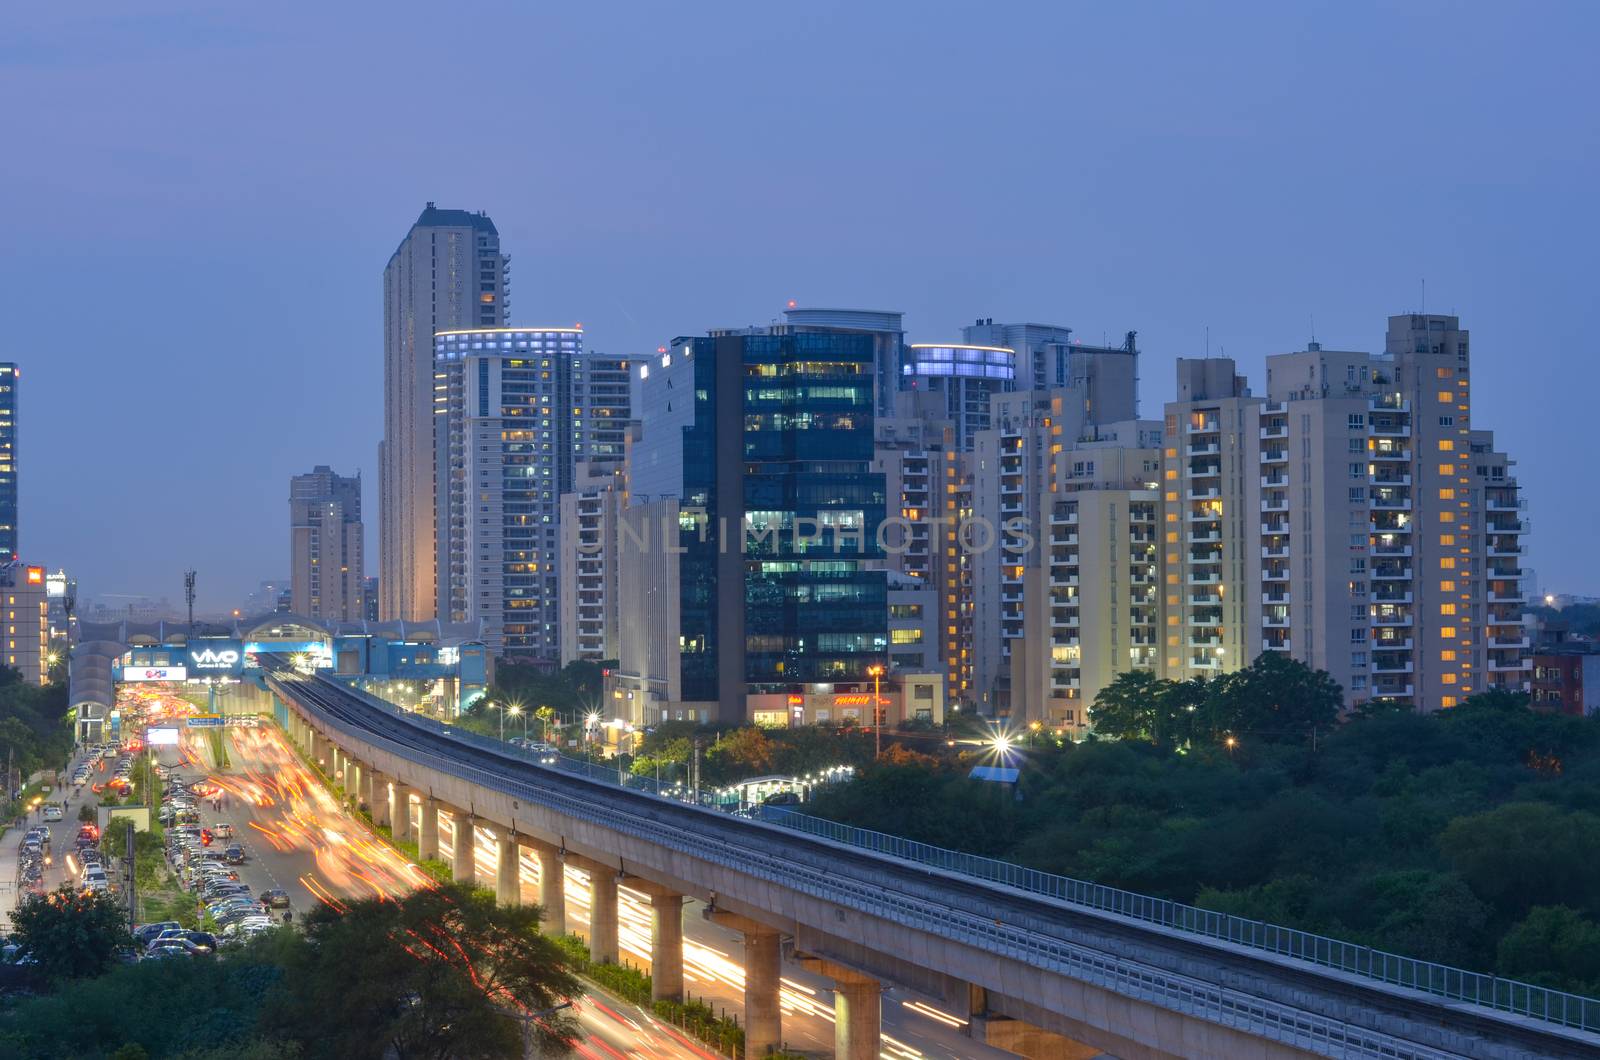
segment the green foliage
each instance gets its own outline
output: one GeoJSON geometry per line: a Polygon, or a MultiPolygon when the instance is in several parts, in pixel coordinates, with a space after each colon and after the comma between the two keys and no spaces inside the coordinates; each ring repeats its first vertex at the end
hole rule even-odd
{"type": "Polygon", "coordinates": [[[25,777],[40,769],[59,769],[68,759],[72,746],[72,729],[68,714],[68,692],[65,681],[53,681],[41,687],[25,683],[15,668],[0,666],[0,772],[2,772],[8,755],[19,776],[25,777]]]}
{"type": "MultiPolygon", "coordinates": [[[[1246,734],[1234,750],[1197,737],[1184,749],[1182,727],[1158,721],[1148,706],[1154,682],[1126,675],[1103,704],[1128,739],[1096,740],[1021,758],[1020,802],[946,764],[874,768],[819,795],[807,811],[869,828],[1247,917],[1296,927],[1438,962],[1526,977],[1576,990],[1593,989],[1596,979],[1565,936],[1583,940],[1600,914],[1600,720],[1532,712],[1511,697],[1484,695],[1432,716],[1378,707],[1323,730],[1320,710],[1270,710],[1283,688],[1309,687],[1314,697],[1328,691],[1319,678],[1259,665],[1235,695],[1268,705],[1258,725],[1281,725],[1293,738],[1246,734]],[[1534,917],[1534,910],[1558,907],[1571,915],[1534,917]],[[1308,737],[1311,723],[1319,726],[1315,750],[1308,737]]],[[[1195,732],[1220,731],[1202,703],[1195,732]]],[[[1215,681],[1205,686],[1207,705],[1226,700],[1215,681]]]]}
{"type": "Polygon", "coordinates": [[[1504,974],[1540,983],[1571,987],[1591,996],[1600,994],[1600,923],[1580,912],[1564,906],[1537,906],[1501,938],[1498,949],[1498,967],[1504,974]]]}
{"type": "Polygon", "coordinates": [[[1162,748],[1194,744],[1220,744],[1227,736],[1248,737],[1271,743],[1305,741],[1317,730],[1325,732],[1336,723],[1343,697],[1342,689],[1331,677],[1279,652],[1265,652],[1247,667],[1212,680],[1173,681],[1159,678],[1148,671],[1125,671],[1100,691],[1089,709],[1096,736],[1146,741],[1162,748]]]}
{"type": "Polygon", "coordinates": [[[743,1053],[745,1032],[735,1021],[719,1017],[711,1007],[702,1002],[690,1000],[682,1003],[668,1000],[658,1000],[650,1007],[657,1016],[688,1031],[703,1042],[714,1046],[727,1055],[739,1057],[743,1053]]]}
{"type": "Polygon", "coordinates": [[[27,898],[10,914],[14,939],[37,963],[39,972],[48,980],[72,979],[98,975],[111,965],[116,948],[129,942],[125,914],[108,892],[77,891],[64,884],[55,891],[27,898]]]}

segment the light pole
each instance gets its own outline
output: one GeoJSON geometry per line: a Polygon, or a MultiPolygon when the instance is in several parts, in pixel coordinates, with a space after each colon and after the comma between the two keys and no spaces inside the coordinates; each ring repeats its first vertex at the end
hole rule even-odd
{"type": "Polygon", "coordinates": [[[874,685],[873,701],[875,742],[875,759],[881,756],[881,740],[882,718],[880,695],[880,682],[885,668],[880,664],[874,664],[868,667],[868,673],[873,677],[874,685]]]}
{"type": "Polygon", "coordinates": [[[523,707],[520,703],[512,703],[507,709],[512,717],[522,717],[524,725],[524,737],[526,741],[528,733],[528,719],[523,707]]]}

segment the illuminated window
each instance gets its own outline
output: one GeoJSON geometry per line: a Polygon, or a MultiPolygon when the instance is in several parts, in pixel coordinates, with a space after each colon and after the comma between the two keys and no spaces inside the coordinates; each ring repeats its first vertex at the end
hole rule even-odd
{"type": "Polygon", "coordinates": [[[1452,488],[1441,488],[1439,491],[1439,499],[1444,500],[1453,500],[1455,497],[1455,490],[1452,488]]]}
{"type": "Polygon", "coordinates": [[[1455,707],[1457,704],[1457,699],[1453,696],[1445,696],[1441,697],[1441,707],[1448,708],[1455,707]]]}
{"type": "Polygon", "coordinates": [[[1439,562],[1441,569],[1449,569],[1453,570],[1456,566],[1456,559],[1453,557],[1441,557],[1439,562]]]}
{"type": "Polygon", "coordinates": [[[1454,444],[1453,440],[1445,439],[1438,442],[1438,449],[1442,452],[1449,452],[1454,450],[1454,444]]]}
{"type": "Polygon", "coordinates": [[[1165,494],[1165,500],[1168,502],[1176,502],[1178,499],[1178,495],[1176,491],[1170,491],[1165,494]]]}
{"type": "Polygon", "coordinates": [[[1439,612],[1441,616],[1454,616],[1456,613],[1456,604],[1452,603],[1442,603],[1439,608],[1439,612]]]}
{"type": "Polygon", "coordinates": [[[1169,468],[1165,472],[1165,478],[1168,480],[1175,480],[1178,476],[1177,470],[1169,468]]]}
{"type": "Polygon", "coordinates": [[[1455,400],[1455,393],[1452,391],[1440,391],[1437,395],[1438,400],[1442,403],[1453,403],[1455,400]]]}
{"type": "Polygon", "coordinates": [[[1455,523],[1455,514],[1452,512],[1440,512],[1438,517],[1440,523],[1455,523]]]}
{"type": "Polygon", "coordinates": [[[1166,541],[1169,543],[1176,543],[1178,540],[1178,535],[1176,531],[1169,531],[1166,535],[1166,541]]]}
{"type": "Polygon", "coordinates": [[[1439,544],[1443,546],[1453,546],[1455,543],[1455,536],[1452,534],[1441,534],[1439,538],[1439,544]]]}
{"type": "Polygon", "coordinates": [[[1452,685],[1457,683],[1458,674],[1451,672],[1446,672],[1441,675],[1441,679],[1442,683],[1452,685]]]}
{"type": "Polygon", "coordinates": [[[1451,368],[1444,367],[1436,368],[1436,378],[1443,379],[1450,378],[1453,373],[1451,368]]]}
{"type": "Polygon", "coordinates": [[[1453,638],[1457,636],[1457,631],[1455,627],[1442,627],[1440,630],[1440,634],[1441,638],[1453,638]]]}
{"type": "Polygon", "coordinates": [[[1440,651],[1440,660],[1446,662],[1451,662],[1456,661],[1457,653],[1454,649],[1446,649],[1440,651]]]}
{"type": "Polygon", "coordinates": [[[1456,583],[1452,580],[1444,580],[1440,582],[1440,591],[1445,592],[1454,592],[1456,588],[1456,583]]]}
{"type": "Polygon", "coordinates": [[[1438,467],[1438,473],[1444,476],[1455,475],[1455,465],[1451,464],[1440,464],[1438,467]]]}

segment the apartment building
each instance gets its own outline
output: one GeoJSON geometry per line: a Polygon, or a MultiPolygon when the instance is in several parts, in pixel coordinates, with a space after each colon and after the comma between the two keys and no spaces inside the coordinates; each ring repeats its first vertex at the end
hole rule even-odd
{"type": "Polygon", "coordinates": [[[612,561],[618,535],[618,519],[627,501],[621,464],[607,461],[598,463],[582,462],[576,469],[572,491],[559,497],[558,554],[558,629],[561,665],[580,660],[598,661],[616,659],[620,648],[618,565],[612,561]]]}
{"type": "Polygon", "coordinates": [[[1172,679],[1210,678],[1253,660],[1260,640],[1261,559],[1257,553],[1260,518],[1286,515],[1290,504],[1286,492],[1260,489],[1262,461],[1258,420],[1261,399],[1253,396],[1231,358],[1178,359],[1177,364],[1177,400],[1165,405],[1162,479],[1161,616],[1164,644],[1164,675],[1172,679]]]}
{"type": "Polygon", "coordinates": [[[339,475],[325,465],[319,465],[311,472],[290,478],[291,607],[296,614],[337,621],[360,621],[365,617],[364,530],[361,513],[361,477],[339,475]]]}

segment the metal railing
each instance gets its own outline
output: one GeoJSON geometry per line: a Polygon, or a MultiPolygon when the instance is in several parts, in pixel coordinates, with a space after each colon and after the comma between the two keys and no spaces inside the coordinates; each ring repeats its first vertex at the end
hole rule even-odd
{"type": "MultiPolygon", "coordinates": [[[[314,702],[301,701],[303,708],[318,716],[320,724],[356,742],[619,833],[645,839],[663,847],[943,938],[958,941],[1175,1011],[1331,1057],[1368,1057],[1389,1060],[1444,1060],[1457,1054],[1425,1046],[1308,1010],[1284,1004],[1011,925],[838,872],[810,866],[782,854],[764,852],[747,837],[721,837],[704,830],[672,825],[551,787],[529,784],[467,764],[447,755],[420,750],[329,714],[314,702]]],[[[472,740],[500,749],[503,745],[472,734],[472,740]]],[[[414,715],[407,720],[428,720],[430,728],[444,725],[414,715]]],[[[458,737],[462,731],[451,728],[448,736],[458,737]]]]}
{"type": "Polygon", "coordinates": [[[939,847],[807,815],[784,807],[762,808],[761,820],[861,849],[1142,922],[1322,966],[1356,976],[1588,1031],[1600,1031],[1600,1000],[1412,958],[1306,932],[1028,868],[1021,865],[939,847]]]}

